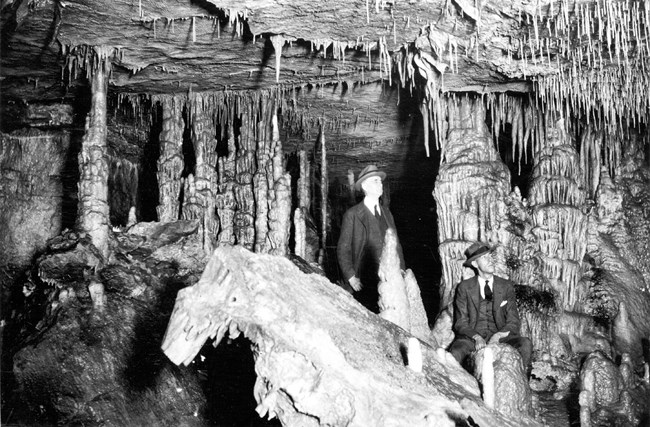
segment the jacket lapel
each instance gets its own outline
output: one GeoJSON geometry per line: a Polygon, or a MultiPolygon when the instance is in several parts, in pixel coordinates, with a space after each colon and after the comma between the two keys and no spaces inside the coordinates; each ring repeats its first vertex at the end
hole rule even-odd
{"type": "Polygon", "coordinates": [[[504,290],[499,278],[497,276],[493,276],[493,311],[495,315],[497,311],[501,308],[501,302],[502,304],[504,294],[503,293],[504,290]]]}
{"type": "Polygon", "coordinates": [[[478,286],[478,276],[474,276],[472,279],[470,292],[470,296],[475,308],[475,309],[478,314],[480,302],[480,292],[478,286]]]}

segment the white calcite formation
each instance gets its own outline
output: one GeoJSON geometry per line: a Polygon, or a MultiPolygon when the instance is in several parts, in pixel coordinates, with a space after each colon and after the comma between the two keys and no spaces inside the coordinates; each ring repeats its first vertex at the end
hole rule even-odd
{"type": "Polygon", "coordinates": [[[439,251],[442,265],[443,274],[441,286],[441,306],[445,307],[453,301],[455,286],[471,272],[461,265],[465,260],[464,250],[473,242],[480,241],[498,244],[498,231],[501,225],[499,211],[505,197],[510,191],[510,174],[494,147],[491,136],[482,118],[485,114],[482,101],[474,101],[470,98],[463,98],[448,102],[449,120],[449,131],[446,144],[443,150],[444,159],[441,165],[433,194],[436,201],[438,220],[439,251]]]}
{"type": "Polygon", "coordinates": [[[236,204],[234,196],[235,174],[235,165],[236,149],[234,132],[232,122],[227,126],[226,141],[227,154],[218,158],[218,170],[219,176],[218,191],[216,197],[217,217],[219,218],[220,228],[218,236],[218,244],[222,245],[226,244],[231,245],[235,243],[234,220],[236,208],[236,204]]]}
{"type": "Polygon", "coordinates": [[[86,129],[82,142],[81,150],[78,156],[80,175],[78,185],[78,214],[77,221],[79,229],[90,234],[93,243],[100,251],[104,257],[108,257],[109,249],[108,242],[109,226],[108,185],[109,169],[107,151],[107,94],[108,80],[112,65],[110,58],[113,54],[113,50],[100,47],[94,47],[91,53],[92,60],[86,65],[91,85],[92,94],[90,111],[86,123],[86,129]]]}
{"type": "Polygon", "coordinates": [[[563,309],[570,311],[581,311],[586,290],[584,284],[579,282],[582,275],[582,263],[586,250],[587,217],[582,210],[586,196],[582,176],[583,174],[578,154],[564,128],[564,121],[560,120],[551,127],[547,128],[546,137],[539,150],[533,155],[534,165],[529,196],[528,200],[532,209],[532,233],[536,236],[537,248],[541,265],[541,272],[546,282],[557,296],[556,304],[563,309]]]}
{"type": "Polygon", "coordinates": [[[190,364],[207,340],[212,339],[215,346],[226,337],[234,338],[242,334],[253,343],[257,380],[254,391],[259,416],[279,419],[283,426],[345,425],[350,426],[399,426],[408,425],[431,426],[454,426],[471,418],[480,425],[527,426],[539,425],[524,414],[511,417],[487,409],[481,400],[475,380],[447,355],[421,342],[422,373],[409,369],[405,358],[412,335],[364,309],[351,295],[319,275],[302,273],[286,258],[252,253],[239,246],[217,248],[198,283],[179,292],[162,344],[163,352],[176,364],[190,364]]]}
{"type": "Polygon", "coordinates": [[[378,285],[379,303],[379,316],[399,326],[421,340],[435,347],[437,344],[430,331],[418,284],[413,273],[410,269],[403,272],[400,267],[400,261],[397,249],[397,238],[394,229],[387,229],[384,245],[381,256],[378,274],[380,281],[378,285]]]}
{"type": "Polygon", "coordinates": [[[157,174],[159,197],[159,204],[157,208],[158,220],[162,222],[170,222],[179,219],[180,197],[182,185],[181,176],[184,165],[184,161],[182,148],[183,142],[183,132],[185,124],[182,115],[183,102],[177,97],[165,97],[161,100],[162,108],[162,130],[159,137],[160,145],[160,156],[157,163],[158,168],[157,174]]]}
{"type": "MultiPolygon", "coordinates": [[[[291,177],[285,169],[284,155],[277,119],[277,100],[269,94],[248,96],[191,92],[185,96],[172,96],[158,95],[151,97],[153,101],[161,104],[163,113],[161,139],[161,153],[158,163],[159,204],[157,208],[158,219],[163,222],[198,219],[204,249],[210,253],[215,246],[239,244],[261,253],[287,254],[291,220],[291,177]],[[186,114],[190,131],[192,160],[183,156],[184,110],[186,114]],[[190,172],[185,178],[181,177],[184,170],[190,172]],[[188,170],[188,162],[195,161],[188,170]]],[[[302,208],[308,210],[309,166],[305,165],[303,173],[302,208]]]]}
{"type": "Polygon", "coordinates": [[[521,361],[521,356],[514,347],[504,344],[491,343],[486,347],[475,354],[475,377],[482,383],[483,397],[487,405],[502,413],[513,417],[532,415],[533,411],[532,398],[532,393],[527,381],[526,374],[521,361]]]}

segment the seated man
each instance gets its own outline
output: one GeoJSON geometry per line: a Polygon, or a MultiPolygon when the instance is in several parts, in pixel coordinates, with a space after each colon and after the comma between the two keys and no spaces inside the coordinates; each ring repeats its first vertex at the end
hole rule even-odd
{"type": "Polygon", "coordinates": [[[455,320],[453,326],[456,337],[449,349],[452,355],[464,366],[465,359],[471,352],[484,348],[487,341],[506,343],[516,348],[521,355],[524,369],[528,374],[530,368],[532,349],[532,344],[529,338],[519,336],[520,321],[517,309],[514,287],[511,281],[494,275],[494,264],[492,256],[492,250],[488,245],[478,242],[471,245],[465,252],[467,259],[463,264],[467,267],[471,267],[476,271],[477,275],[458,284],[456,291],[454,303],[454,314],[455,320]]]}

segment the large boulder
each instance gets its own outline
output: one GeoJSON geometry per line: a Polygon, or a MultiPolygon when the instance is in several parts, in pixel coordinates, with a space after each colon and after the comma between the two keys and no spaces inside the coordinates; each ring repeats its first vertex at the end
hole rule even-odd
{"type": "Polygon", "coordinates": [[[525,414],[509,417],[488,409],[482,402],[476,381],[444,350],[419,343],[422,360],[421,373],[408,368],[408,356],[419,352],[409,347],[419,342],[409,333],[365,309],[351,295],[319,275],[303,273],[286,259],[269,255],[257,255],[237,246],[216,248],[198,284],[179,292],[162,347],[166,355],[176,364],[191,364],[206,341],[213,338],[215,345],[227,336],[233,338],[243,334],[252,342],[255,355],[255,370],[258,376],[255,391],[259,415],[279,418],[284,426],[405,426],[454,426],[461,423],[489,426],[527,426],[538,424],[525,414]]]}

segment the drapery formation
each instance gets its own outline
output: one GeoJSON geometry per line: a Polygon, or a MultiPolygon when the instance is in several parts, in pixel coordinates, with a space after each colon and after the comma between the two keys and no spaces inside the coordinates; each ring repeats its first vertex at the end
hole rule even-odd
{"type": "Polygon", "coordinates": [[[438,216],[439,251],[443,270],[443,276],[440,288],[442,308],[453,300],[455,286],[470,270],[464,270],[462,264],[465,259],[464,251],[474,241],[490,242],[495,245],[499,244],[500,212],[504,197],[510,192],[510,174],[500,158],[492,142],[492,138],[482,118],[486,115],[481,99],[461,98],[447,101],[446,105],[449,128],[441,166],[433,194],[436,201],[438,216]]]}

